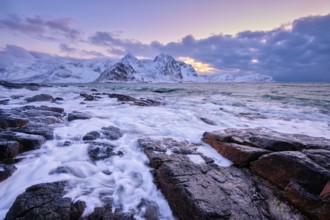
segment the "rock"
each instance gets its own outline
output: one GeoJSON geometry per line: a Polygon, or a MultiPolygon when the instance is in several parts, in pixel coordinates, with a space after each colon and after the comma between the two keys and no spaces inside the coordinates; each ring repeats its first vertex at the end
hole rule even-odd
{"type": "Polygon", "coordinates": [[[143,98],[137,99],[135,98],[127,95],[117,94],[108,94],[109,98],[116,98],[118,101],[127,102],[133,105],[142,106],[158,106],[162,104],[158,101],[153,100],[149,99],[141,99],[143,98]]]}
{"type": "Polygon", "coordinates": [[[83,140],[88,141],[94,140],[98,138],[100,138],[100,133],[96,131],[92,131],[90,132],[89,132],[85,135],[83,136],[83,140]]]}
{"type": "Polygon", "coordinates": [[[205,132],[203,135],[203,140],[210,139],[221,142],[234,143],[247,145],[272,151],[300,151],[304,149],[325,149],[330,150],[330,140],[328,139],[317,137],[311,137],[306,135],[294,134],[286,134],[273,131],[272,130],[256,128],[257,129],[226,129],[223,131],[205,132]]]}
{"type": "Polygon", "coordinates": [[[205,123],[207,124],[216,126],[217,124],[213,121],[209,119],[201,117],[200,119],[205,123]]]}
{"type": "Polygon", "coordinates": [[[328,150],[316,149],[313,149],[309,150],[303,150],[302,152],[308,156],[308,157],[314,161],[319,165],[329,170],[330,170],[330,151],[328,150]]]}
{"type": "Polygon", "coordinates": [[[325,186],[320,194],[321,197],[328,196],[330,196],[330,179],[327,184],[325,186]]]}
{"type": "Polygon", "coordinates": [[[283,196],[289,201],[297,207],[310,218],[313,219],[328,220],[330,216],[330,199],[322,199],[318,196],[307,191],[299,184],[293,181],[291,181],[285,188],[283,196]]]}
{"type": "Polygon", "coordinates": [[[256,119],[267,119],[267,117],[262,115],[259,113],[238,113],[238,116],[244,117],[251,120],[256,119]]]}
{"type": "Polygon", "coordinates": [[[47,140],[53,140],[54,138],[53,128],[52,128],[49,126],[42,125],[38,124],[30,124],[26,127],[16,129],[12,129],[12,131],[20,132],[28,134],[38,135],[42,136],[47,140]]]}
{"type": "Polygon", "coordinates": [[[23,112],[24,115],[28,117],[39,117],[43,116],[47,117],[51,116],[52,117],[59,118],[63,115],[60,113],[52,111],[44,110],[30,109],[32,110],[27,110],[23,112]]]}
{"type": "Polygon", "coordinates": [[[324,168],[318,165],[310,159],[304,154],[300,152],[290,151],[283,152],[279,152],[267,154],[260,157],[257,161],[251,162],[251,169],[253,170],[266,179],[274,183],[278,186],[284,189],[289,183],[291,181],[298,183],[313,193],[320,194],[320,193],[330,178],[330,172],[324,168]]]}
{"type": "Polygon", "coordinates": [[[74,111],[73,112],[68,114],[68,118],[67,116],[68,121],[79,120],[86,120],[91,118],[91,116],[85,113],[74,111]]]}
{"type": "Polygon", "coordinates": [[[14,165],[10,165],[0,164],[0,182],[6,179],[12,175],[16,170],[17,169],[14,165]]]}
{"type": "Polygon", "coordinates": [[[3,99],[5,100],[0,100],[0,105],[7,105],[10,100],[11,99],[3,99]]]}
{"type": "Polygon", "coordinates": [[[58,167],[54,169],[49,172],[49,175],[57,174],[66,173],[71,173],[71,170],[67,167],[63,166],[59,166],[61,167],[58,167]]]}
{"type": "Polygon", "coordinates": [[[0,113],[0,129],[13,128],[22,127],[28,124],[29,120],[28,119],[15,116],[9,115],[4,115],[0,113]]]}
{"type": "Polygon", "coordinates": [[[112,212],[113,209],[111,203],[109,202],[103,207],[98,207],[94,208],[94,211],[88,216],[81,219],[84,220],[96,220],[94,219],[103,220],[113,219],[116,220],[131,220],[135,219],[133,215],[133,214],[128,213],[124,213],[122,210],[117,208],[112,212]]]}
{"type": "MultiPolygon", "coordinates": [[[[157,140],[144,139],[137,141],[142,148],[149,159],[151,165],[155,170],[155,175],[156,181],[179,220],[180,219],[271,219],[275,216],[279,216],[283,219],[303,219],[304,217],[294,209],[281,201],[274,207],[270,208],[265,200],[264,195],[260,193],[258,182],[254,181],[249,172],[235,167],[219,167],[213,164],[204,163],[196,164],[189,159],[186,154],[182,154],[180,150],[174,152],[173,148],[179,148],[183,146],[195,153],[196,145],[185,142],[177,142],[172,139],[157,140]],[[172,153],[167,153],[169,149],[172,153]]],[[[275,197],[270,189],[268,193],[275,197]]]]}
{"type": "Polygon", "coordinates": [[[39,135],[35,135],[18,132],[5,131],[0,133],[0,139],[3,139],[9,141],[14,141],[19,142],[21,146],[20,150],[21,152],[25,151],[32,150],[40,148],[43,143],[45,142],[45,138],[44,137],[39,135]]]}
{"type": "Polygon", "coordinates": [[[93,161],[102,160],[107,158],[111,156],[117,155],[116,151],[115,153],[114,150],[115,146],[111,144],[98,142],[91,142],[88,148],[88,154],[93,161]]]}
{"type": "Polygon", "coordinates": [[[63,108],[55,107],[41,106],[36,108],[38,109],[48,111],[50,111],[60,113],[64,113],[64,109],[63,108]]]}
{"type": "Polygon", "coordinates": [[[235,165],[240,166],[238,167],[248,166],[250,162],[257,160],[259,157],[263,155],[272,152],[270,151],[253,147],[249,147],[249,146],[232,143],[219,142],[215,141],[210,141],[213,139],[206,139],[205,141],[218,152],[223,156],[228,159],[232,161],[235,165]]]}
{"type": "Polygon", "coordinates": [[[56,97],[54,100],[55,102],[58,101],[63,101],[64,99],[60,97],[56,97]]]}
{"type": "Polygon", "coordinates": [[[41,87],[46,85],[44,85],[33,83],[15,83],[4,81],[0,81],[0,86],[1,86],[8,89],[18,89],[25,88],[31,90],[37,90],[41,87]]]}
{"type": "Polygon", "coordinates": [[[123,136],[123,135],[120,129],[116,127],[112,126],[107,126],[109,127],[102,127],[102,131],[101,131],[104,136],[108,139],[111,140],[116,140],[123,136]]]}
{"type": "Polygon", "coordinates": [[[0,140],[0,161],[9,160],[7,159],[12,159],[21,152],[21,145],[16,141],[12,141],[0,140]]]}
{"type": "Polygon", "coordinates": [[[32,97],[24,99],[28,102],[33,102],[48,101],[53,101],[54,99],[51,95],[45,94],[38,94],[40,95],[36,95],[32,97]]]}
{"type": "Polygon", "coordinates": [[[84,211],[85,205],[83,202],[79,201],[73,203],[70,198],[64,197],[65,193],[65,182],[54,182],[52,183],[44,183],[35,185],[30,187],[26,189],[26,191],[18,196],[6,215],[5,220],[18,219],[26,220],[31,219],[64,219],[62,220],[71,219],[79,219],[84,211]]]}
{"type": "Polygon", "coordinates": [[[81,96],[85,98],[84,101],[92,101],[96,100],[96,97],[95,96],[84,93],[80,93],[80,97],[81,96]]]}
{"type": "Polygon", "coordinates": [[[128,102],[134,102],[136,99],[130,96],[121,94],[109,94],[109,96],[108,94],[109,98],[115,98],[119,101],[128,102]]]}

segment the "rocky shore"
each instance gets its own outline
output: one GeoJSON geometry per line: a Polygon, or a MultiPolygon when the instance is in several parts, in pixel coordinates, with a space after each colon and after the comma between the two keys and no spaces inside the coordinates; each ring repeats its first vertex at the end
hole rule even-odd
{"type": "MultiPolygon", "coordinates": [[[[218,166],[212,158],[206,156],[199,151],[202,143],[191,143],[187,141],[178,141],[172,138],[158,139],[147,137],[138,140],[138,148],[142,150],[149,160],[149,165],[153,170],[154,181],[164,195],[176,217],[180,219],[316,219],[325,220],[330,219],[330,139],[294,134],[286,134],[259,128],[257,129],[229,129],[203,133],[202,141],[209,145],[224,157],[232,161],[233,165],[226,167],[218,166]]],[[[0,109],[0,181],[10,180],[10,176],[17,170],[15,163],[19,162],[22,153],[40,148],[48,140],[54,139],[54,128],[62,123],[69,123],[75,120],[83,120],[92,119],[90,115],[78,111],[67,112],[62,108],[44,105],[36,106],[32,102],[59,102],[61,98],[57,98],[47,94],[39,94],[32,97],[26,97],[26,105],[9,109],[0,109]]],[[[93,212],[87,216],[83,216],[86,205],[83,201],[74,201],[64,195],[72,185],[68,180],[34,185],[26,189],[24,193],[18,196],[6,216],[6,220],[15,219],[134,219],[134,212],[125,212],[119,208],[113,208],[112,200],[104,200],[104,207],[95,208],[93,212]]],[[[88,155],[92,163],[112,157],[120,157],[126,153],[117,149],[116,145],[110,144],[103,140],[117,141],[126,133],[116,126],[109,126],[82,135],[82,140],[88,144],[88,155]]],[[[95,90],[92,94],[81,93],[82,104],[104,98],[115,99],[119,102],[137,106],[158,106],[164,104],[155,100],[133,97],[121,94],[97,93],[95,90]]],[[[144,219],[158,219],[158,206],[147,200],[140,203],[139,210],[144,210],[144,219]]],[[[36,89],[39,85],[21,85],[21,87],[1,82],[2,86],[16,89],[26,86],[36,89]]],[[[58,167],[53,173],[70,172],[67,167],[58,167]]],[[[213,125],[209,120],[202,118],[205,123],[213,125]]],[[[70,142],[62,143],[70,148],[70,142]]]]}

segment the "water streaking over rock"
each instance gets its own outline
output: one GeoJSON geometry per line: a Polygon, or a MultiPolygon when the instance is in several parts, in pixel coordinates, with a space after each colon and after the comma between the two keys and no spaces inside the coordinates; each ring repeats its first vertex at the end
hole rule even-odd
{"type": "MultiPolygon", "coordinates": [[[[58,183],[62,187],[54,189],[59,196],[59,202],[63,196],[67,208],[74,207],[80,212],[83,206],[83,215],[106,216],[107,212],[99,207],[111,207],[112,212],[140,219],[147,219],[151,216],[161,219],[174,219],[169,204],[155,184],[150,163],[140,140],[168,140],[171,144],[165,152],[160,148],[154,152],[160,152],[170,158],[183,157],[186,164],[197,169],[215,167],[227,167],[232,164],[208,145],[201,141],[203,133],[230,128],[241,129],[264,128],[283,133],[306,135],[316,137],[330,138],[330,98],[329,84],[278,84],[105,84],[53,85],[49,87],[38,87],[37,91],[25,88],[11,89],[0,87],[0,100],[10,100],[1,106],[1,117],[9,120],[1,122],[1,133],[8,134],[0,139],[7,139],[10,132],[16,132],[10,143],[18,151],[6,155],[6,163],[12,163],[16,167],[1,166],[0,170],[6,171],[6,178],[0,184],[0,219],[4,218],[18,196],[22,194],[22,199],[34,189],[41,190],[55,185],[33,185],[45,183],[58,183]],[[16,136],[28,133],[35,136],[24,136],[24,138],[34,138],[37,147],[21,148],[27,142],[19,142],[16,136]],[[178,143],[193,147],[188,149],[180,148],[178,143]],[[46,99],[36,99],[39,97],[49,97],[46,99]],[[34,101],[28,102],[32,96],[34,101]]],[[[247,176],[237,168],[229,167],[222,170],[213,172],[223,174],[229,179],[233,176],[247,176]],[[231,171],[228,176],[224,170],[231,171]]],[[[323,160],[314,149],[306,149],[309,156],[319,159],[321,165],[323,160]]],[[[260,157],[272,149],[254,150],[255,159],[260,157]]],[[[246,184],[236,181],[237,186],[251,187],[255,180],[250,178],[246,184]]],[[[255,201],[253,196],[248,198],[246,206],[262,199],[258,194],[255,201]]],[[[258,210],[252,210],[249,216],[262,216],[258,210]]],[[[241,165],[244,166],[251,161],[249,156],[241,165]]],[[[237,198],[233,197],[230,202],[235,203],[237,198]]],[[[203,170],[198,175],[204,176],[203,170]]]]}

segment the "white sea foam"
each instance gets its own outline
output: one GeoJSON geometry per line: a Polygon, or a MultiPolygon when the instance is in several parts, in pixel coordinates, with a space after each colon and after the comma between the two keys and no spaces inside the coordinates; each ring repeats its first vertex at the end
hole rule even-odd
{"type": "MultiPolygon", "coordinates": [[[[116,207],[122,207],[124,211],[135,210],[137,218],[143,219],[143,210],[138,211],[137,207],[142,200],[148,200],[158,205],[161,219],[170,219],[174,218],[166,201],[154,183],[148,164],[148,159],[137,145],[137,140],[141,138],[151,138],[156,139],[169,137],[180,141],[185,140],[202,145],[197,149],[199,153],[211,158],[220,166],[229,166],[231,162],[222,157],[213,148],[201,142],[202,132],[231,128],[266,127],[280,132],[297,133],[330,138],[329,130],[330,120],[329,115],[322,113],[322,100],[311,104],[304,104],[304,99],[300,99],[303,94],[299,94],[290,89],[287,91],[279,85],[220,84],[206,84],[202,85],[192,84],[169,84],[165,85],[141,84],[104,84],[100,85],[87,85],[83,88],[75,86],[43,88],[39,91],[21,90],[9,90],[0,88],[0,98],[7,98],[13,95],[22,95],[26,97],[42,93],[50,94],[65,99],[60,103],[37,102],[32,104],[62,107],[66,112],[77,111],[83,112],[91,115],[93,119],[64,122],[55,128],[56,139],[45,143],[41,149],[25,153],[22,161],[16,164],[17,170],[11,177],[0,183],[0,219],[3,218],[17,196],[30,186],[41,183],[65,180],[71,182],[67,195],[76,201],[81,200],[86,202],[87,206],[85,214],[92,212],[95,207],[102,206],[104,200],[111,199],[116,207]],[[87,153],[88,145],[82,141],[82,136],[90,131],[97,130],[111,125],[120,128],[124,134],[118,141],[107,141],[116,146],[115,151],[120,151],[124,153],[122,157],[116,156],[95,162],[91,161],[87,153]],[[123,104],[104,95],[101,100],[80,104],[83,99],[79,96],[80,92],[88,92],[95,87],[101,92],[128,94],[137,97],[151,98],[161,101],[164,105],[153,107],[145,107],[123,104]],[[269,98],[265,95],[275,88],[288,97],[295,96],[286,100],[278,100],[269,98]],[[172,88],[182,88],[174,92],[160,94],[151,92],[156,88],[165,87],[172,88]],[[59,174],[49,174],[59,167],[65,167],[68,172],[59,174]],[[199,119],[203,117],[213,120],[218,126],[208,125],[199,119]],[[67,147],[60,145],[67,140],[73,144],[67,147]],[[239,113],[249,113],[247,116],[239,113]]],[[[22,98],[12,100],[2,108],[10,108],[27,104],[22,98]]],[[[203,159],[197,155],[189,155],[192,162],[202,163],[203,159]]],[[[310,100],[315,100],[315,97],[306,97],[310,100]]]]}

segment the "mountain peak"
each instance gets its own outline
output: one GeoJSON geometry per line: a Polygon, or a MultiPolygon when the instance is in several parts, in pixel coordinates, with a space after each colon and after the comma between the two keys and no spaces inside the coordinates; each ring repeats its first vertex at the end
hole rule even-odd
{"type": "Polygon", "coordinates": [[[156,62],[160,61],[165,62],[163,61],[168,62],[175,61],[175,59],[171,56],[167,54],[161,54],[157,56],[156,56],[154,60],[156,62]]]}
{"type": "Polygon", "coordinates": [[[138,60],[135,56],[130,53],[126,54],[122,59],[123,60],[128,60],[129,61],[133,60],[135,60],[133,61],[138,60]]]}

